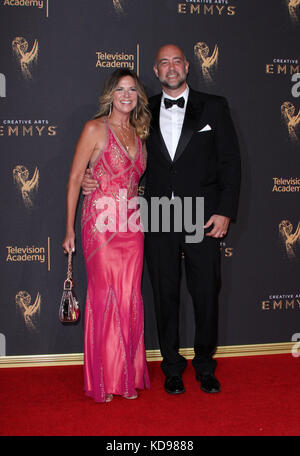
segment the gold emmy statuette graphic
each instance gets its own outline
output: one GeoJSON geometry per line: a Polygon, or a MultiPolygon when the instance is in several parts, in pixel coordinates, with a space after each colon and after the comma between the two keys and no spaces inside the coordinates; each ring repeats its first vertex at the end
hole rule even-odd
{"type": "Polygon", "coordinates": [[[209,54],[210,50],[208,46],[205,42],[199,42],[194,45],[194,54],[200,66],[202,73],[203,77],[206,82],[213,82],[212,73],[216,70],[218,63],[218,57],[219,53],[217,44],[215,46],[212,54],[210,57],[209,54]]]}
{"type": "Polygon", "coordinates": [[[284,119],[288,127],[288,130],[290,137],[293,141],[297,141],[298,140],[298,136],[297,135],[296,130],[300,125],[300,108],[297,115],[293,115],[295,114],[295,107],[292,102],[286,101],[281,106],[281,112],[284,119]]]}
{"type": "Polygon", "coordinates": [[[116,12],[119,13],[123,13],[124,11],[122,4],[123,0],[113,0],[113,5],[115,9],[116,12]]]}
{"type": "Polygon", "coordinates": [[[292,259],[296,258],[295,251],[295,245],[297,241],[300,242],[300,222],[299,220],[298,225],[295,232],[293,234],[293,226],[291,222],[287,220],[283,220],[279,225],[279,231],[285,243],[286,249],[287,254],[290,259],[292,259]]]}
{"type": "Polygon", "coordinates": [[[25,206],[29,208],[33,206],[32,198],[31,195],[33,191],[38,189],[39,181],[39,171],[36,166],[32,179],[29,179],[29,172],[25,166],[21,165],[17,165],[13,171],[13,177],[21,192],[23,200],[25,206]]]}
{"type": "Polygon", "coordinates": [[[13,51],[20,64],[21,70],[23,75],[25,79],[32,79],[32,75],[30,69],[31,65],[36,62],[38,54],[38,42],[39,41],[35,40],[32,48],[28,53],[28,43],[25,38],[21,37],[17,37],[13,40],[12,45],[13,51]]]}
{"type": "Polygon", "coordinates": [[[16,304],[19,309],[23,314],[24,320],[26,327],[30,330],[35,330],[37,325],[36,318],[40,315],[41,301],[41,296],[39,292],[38,292],[34,303],[31,303],[31,298],[30,294],[26,291],[19,291],[15,298],[16,304]]]}
{"type": "Polygon", "coordinates": [[[300,4],[300,0],[287,0],[288,4],[289,13],[292,20],[294,21],[298,21],[299,19],[300,4]]]}

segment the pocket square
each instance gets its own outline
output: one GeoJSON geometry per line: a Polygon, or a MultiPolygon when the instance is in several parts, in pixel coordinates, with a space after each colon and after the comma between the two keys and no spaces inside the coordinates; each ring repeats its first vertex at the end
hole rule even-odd
{"type": "Polygon", "coordinates": [[[208,131],[212,130],[209,124],[208,124],[200,130],[197,132],[201,132],[208,131]]]}

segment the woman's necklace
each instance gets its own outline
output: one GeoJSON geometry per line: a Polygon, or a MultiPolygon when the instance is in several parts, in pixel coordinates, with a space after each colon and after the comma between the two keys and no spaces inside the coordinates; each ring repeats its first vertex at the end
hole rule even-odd
{"type": "Polygon", "coordinates": [[[122,142],[125,147],[126,151],[129,152],[130,146],[128,143],[129,143],[132,136],[132,130],[129,126],[129,134],[125,134],[124,132],[124,128],[119,125],[118,124],[118,128],[120,132],[122,138],[122,142]]]}

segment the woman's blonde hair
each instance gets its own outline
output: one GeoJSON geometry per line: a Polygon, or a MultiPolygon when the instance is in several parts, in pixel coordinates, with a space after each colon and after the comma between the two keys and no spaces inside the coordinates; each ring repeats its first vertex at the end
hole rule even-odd
{"type": "Polygon", "coordinates": [[[151,115],[148,106],[148,100],[144,88],[137,75],[133,72],[127,69],[118,69],[113,72],[105,82],[103,92],[99,99],[100,104],[98,113],[94,116],[97,118],[105,116],[109,116],[112,108],[113,98],[115,91],[121,78],[128,76],[133,77],[135,84],[137,90],[138,98],[136,107],[130,113],[130,124],[135,127],[138,136],[143,140],[147,138],[149,134],[151,115]]]}

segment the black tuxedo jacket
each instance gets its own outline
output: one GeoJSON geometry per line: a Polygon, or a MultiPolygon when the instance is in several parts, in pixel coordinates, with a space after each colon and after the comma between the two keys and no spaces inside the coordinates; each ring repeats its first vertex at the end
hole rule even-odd
{"type": "Polygon", "coordinates": [[[145,197],[149,202],[151,197],[161,197],[166,196],[170,199],[173,191],[175,196],[183,197],[204,197],[205,223],[212,214],[223,215],[235,219],[237,212],[240,184],[240,159],[238,141],[226,100],[222,97],[194,91],[190,88],[184,121],[181,134],[173,162],[171,159],[160,131],[159,122],[160,107],[162,94],[150,98],[149,102],[152,118],[149,137],[147,141],[147,168],[146,172],[145,197]],[[206,130],[200,131],[207,126],[206,130]]]}

